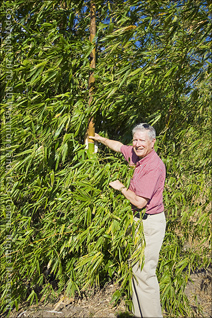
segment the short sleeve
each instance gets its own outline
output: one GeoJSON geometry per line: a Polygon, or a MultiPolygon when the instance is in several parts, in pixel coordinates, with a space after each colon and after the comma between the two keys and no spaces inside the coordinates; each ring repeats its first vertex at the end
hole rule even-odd
{"type": "Polygon", "coordinates": [[[125,159],[129,164],[130,166],[134,166],[136,163],[137,162],[139,161],[139,157],[137,156],[136,155],[134,151],[132,146],[122,145],[121,147],[121,151],[125,159]]]}

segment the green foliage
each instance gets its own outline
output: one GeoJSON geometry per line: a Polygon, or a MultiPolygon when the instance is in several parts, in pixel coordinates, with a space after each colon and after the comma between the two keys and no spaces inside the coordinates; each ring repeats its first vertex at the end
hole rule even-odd
{"type": "Polygon", "coordinates": [[[164,195],[165,211],[167,219],[167,232],[160,256],[158,270],[163,308],[169,317],[190,316],[194,314],[184,293],[184,289],[192,271],[210,265],[210,233],[211,127],[211,112],[209,42],[211,23],[208,17],[211,5],[197,1],[133,1],[96,1],[97,13],[97,62],[93,102],[88,108],[89,55],[93,47],[89,41],[89,9],[87,1],[41,1],[37,3],[19,0],[11,2],[3,1],[0,7],[2,26],[1,59],[1,163],[0,167],[1,185],[1,235],[0,305],[2,312],[27,300],[29,305],[39,300],[42,295],[47,299],[59,293],[78,294],[92,286],[99,286],[111,279],[121,285],[114,295],[115,303],[123,296],[130,305],[131,284],[131,264],[139,260],[142,264],[144,247],[142,229],[136,231],[129,203],[123,196],[108,187],[110,181],[118,179],[128,186],[133,172],[118,154],[114,154],[100,145],[98,154],[90,156],[85,150],[84,137],[90,117],[94,117],[97,132],[125,143],[131,143],[131,129],[138,122],[148,122],[155,125],[158,135],[156,149],[167,166],[167,179],[164,195]]]}

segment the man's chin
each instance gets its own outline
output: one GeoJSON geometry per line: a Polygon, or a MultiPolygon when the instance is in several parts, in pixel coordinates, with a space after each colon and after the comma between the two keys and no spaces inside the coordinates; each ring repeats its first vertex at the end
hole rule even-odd
{"type": "Polygon", "coordinates": [[[142,158],[144,155],[143,151],[137,151],[135,152],[138,157],[142,158]]]}

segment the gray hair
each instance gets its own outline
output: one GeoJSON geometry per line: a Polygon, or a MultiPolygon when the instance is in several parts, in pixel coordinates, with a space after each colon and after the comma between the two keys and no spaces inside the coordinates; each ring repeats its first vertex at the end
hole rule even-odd
{"type": "Polygon", "coordinates": [[[146,123],[141,123],[137,125],[133,128],[132,133],[132,135],[134,135],[136,131],[146,131],[144,130],[148,131],[148,135],[151,140],[156,139],[156,132],[154,128],[155,127],[153,127],[146,123]]]}

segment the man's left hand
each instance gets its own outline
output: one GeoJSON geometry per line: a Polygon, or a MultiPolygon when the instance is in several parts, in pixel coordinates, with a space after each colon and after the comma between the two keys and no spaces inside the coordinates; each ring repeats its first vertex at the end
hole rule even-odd
{"type": "Polygon", "coordinates": [[[119,191],[123,188],[126,187],[118,180],[116,180],[111,182],[110,181],[109,186],[110,186],[114,189],[119,191]]]}

